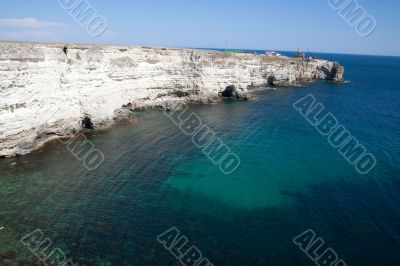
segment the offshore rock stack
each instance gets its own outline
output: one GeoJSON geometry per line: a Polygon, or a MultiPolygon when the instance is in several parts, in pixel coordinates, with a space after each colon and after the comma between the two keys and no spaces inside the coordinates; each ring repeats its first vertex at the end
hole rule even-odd
{"type": "Polygon", "coordinates": [[[96,129],[105,128],[116,121],[131,120],[128,110],[144,109],[158,107],[167,107],[174,103],[214,103],[230,93],[233,98],[250,99],[249,88],[263,86],[296,85],[306,81],[322,79],[342,82],[344,69],[339,63],[319,59],[299,60],[283,56],[275,57],[245,53],[230,53],[221,51],[165,48],[44,43],[0,42],[0,156],[11,156],[29,153],[51,139],[73,135],[85,128],[96,129]]]}

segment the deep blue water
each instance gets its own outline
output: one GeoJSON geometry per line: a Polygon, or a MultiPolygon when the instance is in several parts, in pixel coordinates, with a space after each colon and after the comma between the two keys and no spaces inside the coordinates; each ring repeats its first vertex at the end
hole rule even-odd
{"type": "Polygon", "coordinates": [[[318,57],[336,60],[345,66],[348,83],[338,84],[320,81],[299,87],[262,90],[255,92],[257,99],[249,102],[227,101],[221,104],[209,106],[192,106],[189,111],[196,113],[241,159],[240,167],[231,175],[224,175],[163,113],[155,111],[138,112],[140,121],[134,124],[120,125],[104,132],[87,133],[87,137],[105,154],[105,162],[97,170],[90,172],[61,143],[56,141],[25,157],[0,160],[0,228],[0,253],[15,249],[21,258],[30,254],[18,239],[36,229],[40,229],[75,262],[88,265],[181,265],[157,240],[156,236],[175,226],[215,265],[316,265],[291,242],[294,237],[310,228],[349,265],[400,265],[400,110],[400,58],[328,54],[318,54],[318,57]],[[377,166],[368,175],[360,175],[291,105],[310,92],[377,158],[377,166]]]}

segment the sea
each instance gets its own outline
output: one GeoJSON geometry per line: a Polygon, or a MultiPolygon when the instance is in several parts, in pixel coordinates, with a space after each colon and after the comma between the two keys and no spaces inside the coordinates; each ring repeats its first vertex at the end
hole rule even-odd
{"type": "Polygon", "coordinates": [[[117,125],[105,131],[85,132],[86,139],[76,141],[90,141],[104,156],[104,162],[96,169],[90,169],[60,141],[51,142],[41,149],[22,157],[0,159],[0,258],[5,258],[14,252],[18,253],[15,265],[32,265],[31,261],[46,258],[56,249],[75,265],[149,265],[160,266],[193,265],[207,266],[300,265],[329,265],[317,260],[327,250],[337,258],[338,265],[400,265],[400,57],[390,57],[332,54],[314,54],[320,58],[338,61],[345,66],[345,83],[318,81],[295,87],[279,88],[261,88],[254,91],[255,99],[248,101],[227,100],[219,104],[189,106],[188,112],[196,114],[201,120],[241,162],[236,169],[228,175],[175,123],[162,111],[137,111],[137,123],[117,125]],[[311,124],[292,105],[308,95],[311,95],[331,113],[376,160],[375,168],[363,175],[311,124]],[[198,249],[191,262],[184,253],[198,249]]]}

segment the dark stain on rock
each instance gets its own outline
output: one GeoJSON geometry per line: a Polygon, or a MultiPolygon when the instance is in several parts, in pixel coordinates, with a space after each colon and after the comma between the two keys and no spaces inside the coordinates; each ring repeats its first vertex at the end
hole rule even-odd
{"type": "Polygon", "coordinates": [[[63,48],[64,55],[65,54],[67,56],[68,49],[65,45],[63,48]]]}

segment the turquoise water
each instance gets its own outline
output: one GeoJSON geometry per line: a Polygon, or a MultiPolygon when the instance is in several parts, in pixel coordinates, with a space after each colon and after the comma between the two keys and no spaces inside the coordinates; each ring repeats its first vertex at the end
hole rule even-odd
{"type": "Polygon", "coordinates": [[[104,132],[87,133],[87,137],[105,154],[105,162],[97,170],[90,172],[61,143],[56,141],[25,157],[0,160],[0,228],[0,253],[15,249],[21,258],[30,254],[19,241],[21,237],[39,228],[76,263],[90,265],[179,265],[176,259],[158,243],[156,237],[171,227],[177,227],[215,265],[316,265],[291,242],[294,237],[311,227],[349,265],[400,265],[400,165],[400,58],[322,54],[318,56],[340,61],[346,68],[346,78],[350,83],[336,84],[322,81],[295,88],[256,91],[257,99],[249,102],[227,101],[219,105],[190,107],[241,159],[240,167],[232,175],[224,175],[161,111],[138,112],[139,123],[120,125],[104,132]],[[310,92],[377,158],[377,166],[368,175],[360,175],[291,105],[310,92]]]}

